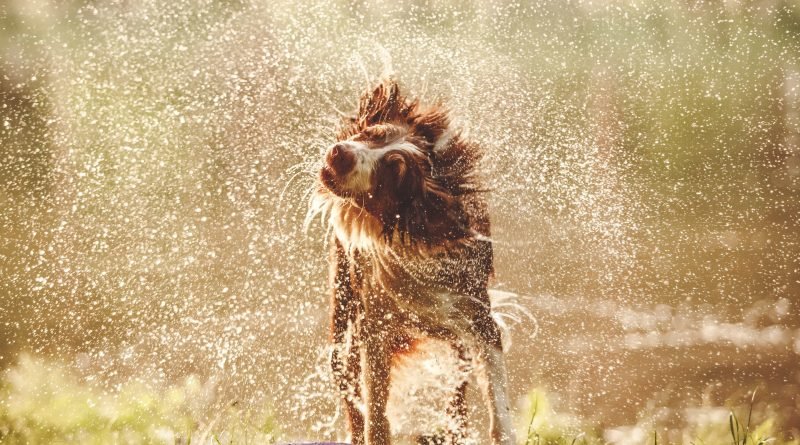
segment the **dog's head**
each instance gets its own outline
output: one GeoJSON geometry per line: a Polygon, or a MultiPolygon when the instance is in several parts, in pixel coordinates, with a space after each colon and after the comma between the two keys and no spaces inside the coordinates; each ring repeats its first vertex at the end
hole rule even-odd
{"type": "MultiPolygon", "coordinates": [[[[474,191],[471,174],[479,154],[477,148],[461,140],[457,132],[450,129],[450,121],[446,110],[440,105],[424,108],[416,101],[411,101],[401,96],[396,83],[388,80],[362,96],[356,116],[347,120],[337,137],[337,141],[324,151],[324,162],[318,176],[322,185],[320,193],[326,200],[358,210],[363,218],[371,218],[381,228],[378,236],[391,241],[396,233],[401,240],[432,242],[463,237],[469,232],[469,221],[459,197],[465,193],[474,191]]],[[[350,218],[331,219],[334,225],[356,223],[350,218]]]]}
{"type": "Polygon", "coordinates": [[[326,149],[325,162],[320,172],[321,182],[329,191],[342,198],[351,198],[374,209],[407,200],[419,193],[424,186],[425,178],[432,176],[425,141],[418,140],[414,135],[409,133],[409,128],[397,123],[386,123],[368,126],[358,133],[335,143],[326,149]]]}

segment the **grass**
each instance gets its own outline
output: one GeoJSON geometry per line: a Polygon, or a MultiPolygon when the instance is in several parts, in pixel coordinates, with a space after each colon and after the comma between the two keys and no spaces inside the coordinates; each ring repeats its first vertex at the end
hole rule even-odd
{"type": "Polygon", "coordinates": [[[277,428],[267,410],[257,413],[229,405],[221,405],[208,396],[207,388],[195,377],[189,377],[180,385],[158,389],[150,387],[140,382],[131,382],[120,385],[112,392],[102,390],[81,379],[64,364],[23,355],[16,366],[6,371],[0,384],[0,444],[189,444],[274,443],[277,428]]]}
{"type": "Polygon", "coordinates": [[[628,437],[609,434],[609,430],[602,431],[594,426],[585,424],[555,411],[546,393],[538,389],[531,392],[528,397],[528,409],[529,413],[524,445],[590,445],[611,443],[624,444],[658,445],[679,443],[689,445],[800,445],[800,439],[785,437],[788,425],[782,425],[780,417],[768,407],[754,412],[756,392],[754,390],[747,404],[730,407],[704,406],[687,411],[687,416],[682,425],[666,427],[650,418],[642,418],[638,425],[627,429],[628,437]],[[695,416],[703,411],[710,412],[718,412],[725,409],[729,414],[726,418],[717,416],[695,416]],[[747,412],[746,421],[742,422],[737,413],[747,412]],[[698,423],[698,417],[707,419],[698,423]]]}
{"type": "MultiPolygon", "coordinates": [[[[129,382],[118,386],[112,391],[103,390],[80,378],[68,365],[23,354],[15,365],[6,371],[0,381],[0,444],[201,444],[205,445],[272,444],[279,438],[278,422],[265,407],[260,410],[244,409],[233,404],[220,403],[209,396],[208,387],[194,377],[187,378],[181,384],[165,388],[154,388],[139,382],[129,382]]],[[[550,395],[539,388],[530,392],[517,429],[525,432],[523,445],[590,445],[610,443],[651,445],[678,443],[689,445],[800,445],[800,440],[781,437],[786,427],[779,416],[762,404],[756,404],[755,391],[747,404],[726,408],[729,416],[699,416],[700,410],[718,412],[725,407],[705,406],[689,411],[683,425],[666,427],[646,417],[621,435],[614,435],[577,417],[558,412],[550,395]]]]}

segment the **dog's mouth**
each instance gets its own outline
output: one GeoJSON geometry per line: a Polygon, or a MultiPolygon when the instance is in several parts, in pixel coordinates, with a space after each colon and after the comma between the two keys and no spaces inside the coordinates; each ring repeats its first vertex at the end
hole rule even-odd
{"type": "Polygon", "coordinates": [[[370,203],[374,195],[368,192],[358,192],[347,189],[342,183],[340,179],[330,166],[323,166],[320,170],[319,177],[324,189],[334,195],[335,197],[347,202],[352,206],[358,207],[366,210],[370,208],[370,203]]]}
{"type": "Polygon", "coordinates": [[[329,167],[325,164],[320,170],[319,176],[320,180],[324,187],[330,191],[335,193],[338,186],[335,178],[333,173],[329,167]]]}
{"type": "Polygon", "coordinates": [[[353,193],[344,189],[336,174],[330,166],[324,165],[321,169],[319,175],[320,181],[324,187],[326,189],[335,195],[342,198],[348,198],[353,197],[353,193]]]}

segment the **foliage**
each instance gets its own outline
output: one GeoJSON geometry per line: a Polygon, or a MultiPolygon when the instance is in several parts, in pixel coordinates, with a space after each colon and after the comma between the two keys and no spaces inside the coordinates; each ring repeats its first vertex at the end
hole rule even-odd
{"type": "Polygon", "coordinates": [[[638,425],[602,431],[575,418],[558,413],[546,392],[540,389],[534,389],[527,395],[527,424],[518,423],[518,431],[523,432],[524,445],[583,445],[612,443],[616,445],[630,444],[651,445],[678,443],[689,445],[800,445],[800,438],[783,438],[790,426],[783,424],[781,417],[768,407],[760,412],[754,411],[755,391],[748,405],[731,409],[717,406],[705,406],[687,409],[682,424],[677,426],[661,425],[652,418],[641,419],[638,425]],[[746,413],[746,417],[741,419],[738,413],[746,413]]]}
{"type": "MultiPolygon", "coordinates": [[[[229,405],[216,411],[210,418],[202,412],[209,410],[209,404],[204,402],[203,385],[194,377],[187,378],[183,384],[156,391],[142,383],[132,382],[121,385],[114,391],[104,391],[79,378],[67,365],[23,354],[17,365],[6,371],[0,384],[0,443],[5,444],[225,444],[273,444],[277,434],[275,419],[266,411],[258,413],[229,405]]],[[[622,436],[614,436],[583,419],[561,413],[554,407],[559,404],[545,390],[537,388],[528,393],[526,406],[518,420],[517,427],[523,445],[592,445],[604,443],[654,445],[678,442],[690,445],[800,445],[800,439],[783,440],[780,435],[785,428],[779,415],[768,409],[754,409],[753,398],[748,405],[727,409],[722,407],[708,406],[686,410],[685,424],[677,428],[648,423],[653,419],[643,419],[639,425],[622,430],[622,436]]]]}
{"type": "Polygon", "coordinates": [[[258,415],[232,407],[222,410],[210,420],[198,421],[204,417],[195,401],[203,398],[201,383],[194,377],[187,378],[182,385],[156,390],[138,382],[125,383],[113,391],[103,391],[82,380],[66,366],[23,354],[16,366],[6,371],[0,389],[0,444],[129,444],[250,443],[267,444],[274,440],[275,428],[271,416],[266,413],[258,415]]]}

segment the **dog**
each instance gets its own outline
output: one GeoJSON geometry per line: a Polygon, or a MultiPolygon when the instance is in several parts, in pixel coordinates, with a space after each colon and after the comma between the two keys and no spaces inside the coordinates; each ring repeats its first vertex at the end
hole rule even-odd
{"type": "MultiPolygon", "coordinates": [[[[490,433],[492,445],[514,445],[515,439],[506,392],[506,375],[500,330],[492,314],[487,285],[493,271],[493,254],[487,205],[476,169],[484,151],[451,126],[450,114],[443,104],[426,105],[401,95],[397,82],[387,79],[361,96],[355,116],[344,119],[333,144],[324,151],[318,181],[311,198],[308,218],[320,216],[331,230],[330,278],[332,293],[331,316],[332,355],[331,366],[334,380],[344,400],[353,445],[390,445],[390,425],[386,412],[392,366],[399,356],[413,357],[414,349],[427,340],[444,341],[453,348],[465,369],[478,369],[478,379],[490,416],[490,433]]],[[[453,389],[448,415],[451,420],[446,435],[448,443],[461,444],[466,440],[466,397],[467,377],[453,389]]]]}

